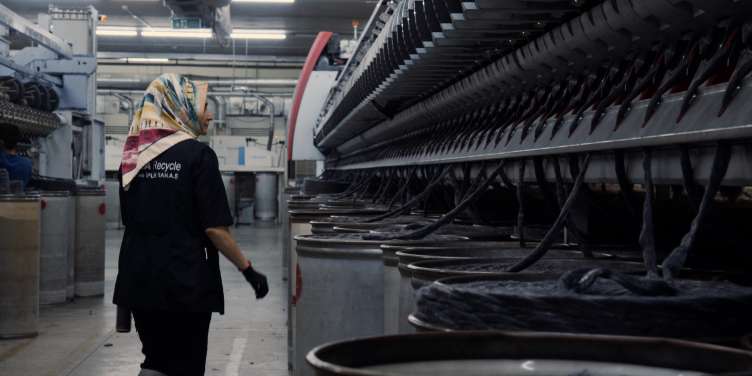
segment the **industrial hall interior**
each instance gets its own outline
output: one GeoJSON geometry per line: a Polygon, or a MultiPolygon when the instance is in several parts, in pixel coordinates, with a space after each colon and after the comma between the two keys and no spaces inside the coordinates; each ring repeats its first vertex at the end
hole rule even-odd
{"type": "Polygon", "coordinates": [[[0,376],[752,376],[752,0],[0,0],[0,376]]]}

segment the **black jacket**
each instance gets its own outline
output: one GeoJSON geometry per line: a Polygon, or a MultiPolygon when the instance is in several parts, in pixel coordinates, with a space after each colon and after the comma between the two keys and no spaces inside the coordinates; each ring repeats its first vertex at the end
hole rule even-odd
{"type": "Polygon", "coordinates": [[[205,233],[208,227],[230,226],[233,222],[220,172],[216,155],[211,148],[195,140],[186,140],[168,149],[142,169],[126,191],[120,188],[121,213],[125,230],[119,257],[118,274],[115,287],[113,303],[134,309],[182,312],[224,312],[224,301],[217,249],[211,243],[205,233]]]}

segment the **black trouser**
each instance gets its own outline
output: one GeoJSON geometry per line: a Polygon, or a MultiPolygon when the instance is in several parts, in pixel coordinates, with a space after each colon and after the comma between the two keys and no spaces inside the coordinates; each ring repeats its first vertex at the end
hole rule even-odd
{"type": "Polygon", "coordinates": [[[142,351],[145,356],[145,361],[141,364],[141,368],[155,370],[170,376],[200,376],[204,375],[206,360],[208,335],[211,318],[211,312],[190,313],[186,312],[134,311],[133,315],[136,328],[142,344],[142,351]]]}

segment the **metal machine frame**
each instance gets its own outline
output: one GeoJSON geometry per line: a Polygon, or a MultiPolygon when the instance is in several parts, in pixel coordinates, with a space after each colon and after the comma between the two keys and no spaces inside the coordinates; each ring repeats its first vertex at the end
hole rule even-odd
{"type": "Polygon", "coordinates": [[[98,23],[98,12],[92,7],[81,9],[62,9],[50,7],[48,14],[40,14],[37,25],[20,16],[4,6],[0,4],[0,75],[13,77],[22,82],[38,82],[51,88],[59,98],[59,105],[56,111],[48,112],[15,103],[0,100],[4,120],[17,126],[31,140],[31,147],[25,152],[33,158],[39,175],[54,178],[101,181],[104,177],[104,128],[102,123],[94,118],[96,98],[96,27],[98,23]],[[30,41],[31,45],[14,51],[10,55],[10,47],[14,39],[30,41]]]}
{"type": "MultiPolygon", "coordinates": [[[[612,160],[615,149],[636,155],[636,166],[642,149],[668,150],[654,158],[665,167],[655,170],[657,183],[672,183],[681,177],[677,145],[691,145],[697,181],[707,178],[711,155],[702,150],[718,141],[738,144],[725,184],[748,185],[752,180],[749,141],[752,137],[752,113],[746,104],[752,99],[752,84],[743,74],[750,59],[750,32],[749,5],[731,1],[692,0],[683,5],[670,0],[610,1],[597,2],[590,7],[528,1],[491,2],[426,0],[397,2],[373,12],[382,27],[359,49],[361,58],[349,66],[353,72],[337,81],[318,117],[314,144],[326,155],[328,170],[356,171],[447,164],[481,163],[492,160],[509,160],[510,165],[532,159],[591,153],[599,160],[612,160]],[[671,89],[654,95],[644,91],[623,106],[619,86],[634,87],[651,66],[672,59],[665,77],[677,76],[688,59],[694,66],[686,90],[666,79],[659,83],[671,89]],[[737,61],[733,72],[723,73],[722,60],[737,61]],[[581,103],[571,99],[579,95],[589,100],[581,103]]],[[[589,173],[586,182],[616,182],[612,168],[589,173]]],[[[626,171],[632,181],[641,181],[639,168],[626,171]]],[[[545,177],[553,181],[553,169],[547,169],[545,177]]]]}

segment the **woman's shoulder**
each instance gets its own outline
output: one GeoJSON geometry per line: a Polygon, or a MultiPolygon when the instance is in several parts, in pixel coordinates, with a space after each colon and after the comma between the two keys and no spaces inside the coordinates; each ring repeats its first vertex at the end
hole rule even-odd
{"type": "Polygon", "coordinates": [[[214,150],[208,145],[197,140],[189,139],[174,145],[164,153],[161,159],[174,160],[179,160],[192,166],[214,165],[218,163],[218,158],[214,150]]]}
{"type": "Polygon", "coordinates": [[[211,155],[216,155],[213,149],[207,144],[199,141],[195,139],[188,139],[177,144],[173,147],[179,149],[184,152],[188,152],[193,155],[203,155],[204,153],[208,153],[211,155]]]}
{"type": "Polygon", "coordinates": [[[218,165],[218,158],[216,152],[207,144],[201,142],[197,140],[187,140],[188,144],[186,146],[190,148],[189,153],[194,156],[194,160],[203,165],[218,165]]]}

